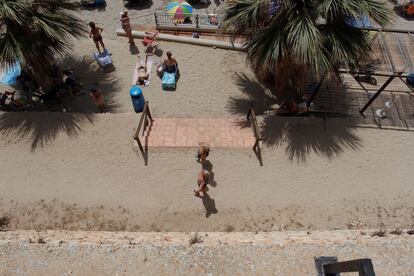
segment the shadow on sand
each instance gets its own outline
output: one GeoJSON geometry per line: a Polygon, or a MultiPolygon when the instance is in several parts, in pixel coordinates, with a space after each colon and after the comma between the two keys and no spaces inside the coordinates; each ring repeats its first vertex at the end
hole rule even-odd
{"type": "Polygon", "coordinates": [[[212,163],[208,160],[206,160],[206,161],[202,163],[202,168],[203,170],[207,170],[210,174],[209,178],[208,183],[210,186],[215,187],[217,186],[217,181],[216,183],[214,174],[213,170],[213,166],[212,163]]]}
{"type": "Polygon", "coordinates": [[[151,0],[144,0],[140,1],[128,1],[125,5],[124,4],[125,8],[132,10],[140,10],[149,9],[152,7],[153,3],[153,1],[151,0]]]}
{"type": "MultiPolygon", "coordinates": [[[[347,114],[343,107],[340,113],[312,113],[304,117],[293,116],[289,117],[280,116],[275,113],[274,104],[280,104],[285,96],[279,96],[275,94],[255,80],[243,74],[236,74],[235,80],[237,84],[243,92],[243,96],[239,98],[230,98],[227,108],[231,113],[239,115],[246,115],[249,105],[253,104],[257,115],[263,139],[263,145],[271,147],[285,147],[286,156],[292,161],[296,161],[304,164],[312,153],[331,159],[338,156],[346,150],[356,150],[362,146],[361,140],[355,132],[355,118],[347,114]]],[[[250,123],[247,121],[241,125],[245,127],[250,127],[250,123]]]]}
{"type": "MultiPolygon", "coordinates": [[[[33,152],[39,147],[43,148],[48,144],[54,141],[58,134],[62,132],[69,136],[76,136],[81,130],[80,124],[86,121],[86,122],[93,123],[94,119],[94,113],[70,113],[48,112],[7,112],[0,115],[0,127],[2,139],[16,139],[20,140],[27,139],[31,139],[31,148],[33,152]]],[[[17,141],[11,141],[12,143],[17,141]]]]}
{"type": "Polygon", "coordinates": [[[98,109],[89,95],[89,90],[93,87],[99,88],[103,92],[105,99],[105,112],[114,112],[118,106],[114,101],[115,91],[119,91],[119,85],[117,79],[111,74],[100,71],[93,58],[75,58],[69,57],[61,61],[61,68],[70,68],[74,69],[74,75],[77,81],[83,82],[85,93],[79,96],[66,95],[60,96],[61,105],[70,112],[50,112],[50,110],[63,110],[61,109],[44,105],[35,110],[40,112],[5,112],[0,115],[0,128],[2,139],[31,139],[31,145],[32,151],[36,150],[39,146],[44,147],[55,140],[59,133],[64,133],[69,136],[76,136],[81,130],[81,126],[84,122],[92,124],[98,109]]]}
{"type": "Polygon", "coordinates": [[[203,195],[204,196],[199,196],[202,200],[202,202],[206,211],[206,217],[208,218],[211,214],[215,214],[218,213],[218,210],[216,209],[215,200],[210,197],[205,191],[203,195]]]}

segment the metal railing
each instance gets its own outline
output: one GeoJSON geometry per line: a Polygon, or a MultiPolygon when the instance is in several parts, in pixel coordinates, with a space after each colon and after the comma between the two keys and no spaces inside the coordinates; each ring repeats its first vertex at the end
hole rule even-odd
{"type": "Polygon", "coordinates": [[[248,110],[247,116],[247,120],[250,122],[255,138],[255,142],[253,147],[253,151],[254,151],[260,163],[260,166],[263,166],[262,157],[261,159],[260,141],[262,141],[262,136],[260,132],[260,130],[258,126],[257,119],[253,106],[254,105],[251,105],[248,110]]]}
{"type": "Polygon", "coordinates": [[[174,15],[170,15],[164,12],[154,12],[156,27],[158,29],[162,29],[187,30],[192,30],[215,31],[220,29],[221,23],[221,16],[216,14],[196,14],[192,13],[187,15],[184,20],[181,20],[174,18],[174,15]]]}
{"type": "Polygon", "coordinates": [[[142,136],[146,135],[145,134],[146,129],[149,125],[151,127],[153,120],[152,116],[150,112],[148,101],[146,101],[139,121],[138,126],[135,133],[133,137],[137,143],[142,154],[144,158],[145,164],[146,166],[148,162],[148,157],[147,159],[148,154],[147,143],[148,136],[149,135],[145,136],[145,146],[142,145],[140,138],[140,132],[142,128],[142,136]]]}

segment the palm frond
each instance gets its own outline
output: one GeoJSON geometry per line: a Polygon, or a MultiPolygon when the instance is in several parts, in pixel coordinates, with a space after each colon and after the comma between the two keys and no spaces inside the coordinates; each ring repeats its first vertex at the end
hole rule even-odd
{"type": "Polygon", "coordinates": [[[231,4],[227,10],[224,17],[224,23],[223,28],[228,31],[229,30],[233,31],[237,33],[248,33],[256,29],[264,24],[268,20],[266,18],[269,7],[270,0],[240,0],[236,2],[231,4]]]}

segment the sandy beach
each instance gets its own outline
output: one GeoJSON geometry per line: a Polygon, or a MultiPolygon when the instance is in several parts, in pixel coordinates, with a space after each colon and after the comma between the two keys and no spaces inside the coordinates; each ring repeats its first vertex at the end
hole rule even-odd
{"type": "MultiPolygon", "coordinates": [[[[203,199],[193,196],[200,165],[194,158],[195,148],[149,148],[147,167],[142,155],[134,146],[133,138],[140,116],[134,112],[129,94],[137,57],[145,58],[145,50],[140,40],[136,39],[138,50],[130,48],[126,38],[116,36],[120,11],[128,9],[132,24],[136,26],[154,26],[153,12],[162,10],[167,1],[150,0],[142,6],[126,8],[121,0],[109,0],[105,10],[82,10],[76,12],[85,22],[94,21],[104,29],[103,39],[111,53],[116,71],[103,73],[92,58],[95,47],[90,37],[73,42],[73,53],[61,61],[63,67],[74,68],[76,79],[83,83],[85,91],[95,86],[103,92],[106,103],[106,113],[99,113],[88,93],[78,96],[62,96],[63,109],[56,112],[0,112],[0,218],[7,217],[6,233],[0,232],[0,274],[9,275],[27,271],[32,257],[25,248],[29,248],[36,257],[35,264],[43,263],[49,259],[49,268],[38,266],[32,275],[61,274],[71,271],[80,275],[129,274],[133,270],[121,271],[113,264],[102,270],[108,258],[118,258],[120,267],[133,262],[128,256],[148,257],[150,265],[135,270],[143,274],[163,273],[167,275],[218,272],[226,268],[224,261],[216,267],[204,264],[202,269],[194,270],[187,259],[177,261],[169,255],[172,251],[204,258],[213,263],[211,256],[225,252],[226,258],[245,260],[256,254],[251,267],[233,265],[228,275],[247,275],[252,271],[265,275],[286,271],[299,255],[308,258],[297,267],[298,274],[307,275],[314,272],[312,256],[337,253],[342,258],[373,257],[380,272],[389,275],[388,257],[380,252],[384,247],[394,257],[402,246],[401,256],[411,256],[413,251],[412,235],[381,240],[359,237],[344,246],[343,241],[374,229],[414,229],[414,194],[412,161],[414,157],[414,113],[396,114],[394,118],[384,120],[388,128],[369,118],[360,118],[358,112],[375,88],[361,92],[348,87],[336,99],[352,98],[352,107],[346,106],[347,116],[329,117],[281,117],[272,115],[274,105],[281,102],[261,84],[246,64],[242,52],[160,41],[159,49],[154,56],[154,64],[163,60],[166,51],[171,51],[179,64],[181,74],[176,91],[166,92],[161,89],[161,81],[153,68],[149,86],[143,92],[154,118],[210,118],[221,119],[244,118],[251,102],[257,108],[264,141],[261,148],[263,167],[251,148],[213,148],[205,166],[211,173],[209,194],[203,199]],[[189,236],[183,232],[226,232],[209,234],[213,242],[199,249],[207,254],[199,254],[183,246],[189,236]],[[96,246],[78,243],[82,234],[88,242],[97,244],[93,237],[100,235],[116,241],[123,249],[115,252],[100,244],[96,246]],[[69,231],[131,231],[126,235],[149,238],[138,247],[126,248],[124,234],[97,232],[62,232],[69,231]],[[285,258],[288,251],[289,262],[258,271],[260,257],[270,262],[285,258]],[[92,253],[88,262],[96,266],[62,266],[67,258],[80,263],[79,257],[92,253]],[[45,247],[28,241],[28,237],[37,236],[32,230],[40,231],[48,243],[45,247]],[[173,246],[157,243],[154,239],[166,239],[163,232],[177,232],[167,239],[180,240],[173,246]],[[155,270],[162,264],[156,260],[156,256],[164,254],[170,267],[163,270],[155,270]],[[231,242],[239,239],[253,243],[252,247],[239,247],[231,242]],[[253,238],[260,231],[277,233],[269,239],[264,236],[253,238]],[[311,238],[306,238],[306,231],[322,231],[311,238]],[[73,247],[61,246],[58,240],[73,242],[73,247]],[[227,235],[225,241],[230,247],[218,245],[218,240],[227,235]],[[174,260],[180,263],[179,269],[172,270],[174,260]],[[264,245],[257,240],[264,242],[272,254],[263,251],[264,245]],[[293,231],[285,241],[284,231],[293,231]],[[336,237],[335,230],[346,230],[336,237]],[[324,244],[323,236],[330,240],[324,244]]],[[[399,107],[413,104],[413,98],[399,84],[388,89],[366,113],[372,113],[395,95],[404,95],[408,100],[397,103],[399,107]]],[[[214,1],[205,7],[196,7],[196,12],[224,12],[225,2],[214,1]]],[[[392,28],[414,29],[414,23],[396,16],[392,28]]],[[[413,269],[413,264],[408,261],[397,270],[404,276],[413,269]]],[[[398,262],[396,256],[390,262],[395,266],[398,262]]],[[[1,90],[14,88],[1,86],[1,90]]]]}
{"type": "MultiPolygon", "coordinates": [[[[358,124],[355,120],[357,115],[342,119],[265,117],[261,125],[265,139],[262,150],[264,167],[260,167],[257,159],[252,150],[214,148],[210,157],[209,170],[213,172],[210,197],[202,200],[192,195],[199,166],[193,158],[195,148],[151,148],[148,159],[149,165],[145,166],[141,155],[133,149],[133,134],[140,116],[133,112],[129,92],[137,56],[145,57],[145,48],[137,39],[138,53],[129,49],[127,39],[113,35],[118,27],[119,11],[123,9],[121,1],[109,1],[105,11],[81,10],[78,14],[87,22],[92,19],[104,28],[103,38],[112,55],[116,71],[103,73],[92,58],[94,43],[88,38],[74,42],[74,53],[62,61],[62,65],[74,69],[76,78],[83,83],[85,88],[98,87],[104,94],[107,108],[105,114],[99,114],[88,93],[80,96],[61,98],[67,112],[38,112],[4,113],[0,115],[1,141],[1,167],[0,203],[2,214],[10,217],[10,228],[15,229],[47,229],[157,231],[263,231],[279,229],[346,229],[356,227],[411,227],[414,223],[414,214],[411,163],[413,152],[413,131],[380,130],[373,124],[358,124]]],[[[142,89],[154,117],[181,118],[229,118],[245,116],[248,107],[252,100],[264,115],[277,101],[256,79],[245,63],[243,53],[198,46],[160,41],[158,55],[153,55],[154,63],[162,61],[161,52],[172,51],[179,63],[181,75],[176,92],[161,91],[161,81],[153,69],[149,87],[142,89]]],[[[130,9],[131,23],[153,25],[151,14],[166,3],[154,1],[150,9],[130,9]]]]}
{"type": "Polygon", "coordinates": [[[263,148],[263,167],[260,166],[252,150],[213,149],[209,165],[214,174],[208,198],[201,200],[193,195],[199,165],[194,158],[194,149],[149,149],[148,166],[145,166],[141,155],[133,149],[132,135],[139,116],[132,113],[96,115],[65,113],[10,113],[1,115],[2,130],[7,129],[6,123],[10,124],[1,141],[2,155],[9,158],[1,158],[2,177],[0,204],[4,214],[10,217],[12,229],[53,229],[171,231],[249,231],[279,229],[352,229],[352,223],[360,221],[365,227],[378,227],[379,223],[388,227],[411,227],[414,223],[414,215],[411,159],[414,145],[412,132],[347,127],[347,119],[328,119],[325,131],[323,119],[283,118],[277,124],[282,126],[288,122],[295,126],[296,133],[291,133],[290,138],[277,144],[263,148]],[[312,136],[314,140],[308,144],[302,142],[312,136]]]}

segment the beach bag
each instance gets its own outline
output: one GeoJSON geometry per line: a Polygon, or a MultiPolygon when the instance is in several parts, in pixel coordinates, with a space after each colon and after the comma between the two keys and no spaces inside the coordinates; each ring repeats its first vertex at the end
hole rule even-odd
{"type": "Polygon", "coordinates": [[[176,75],[177,74],[173,73],[164,72],[162,79],[162,89],[166,90],[169,89],[175,89],[176,87],[176,75]]]}

